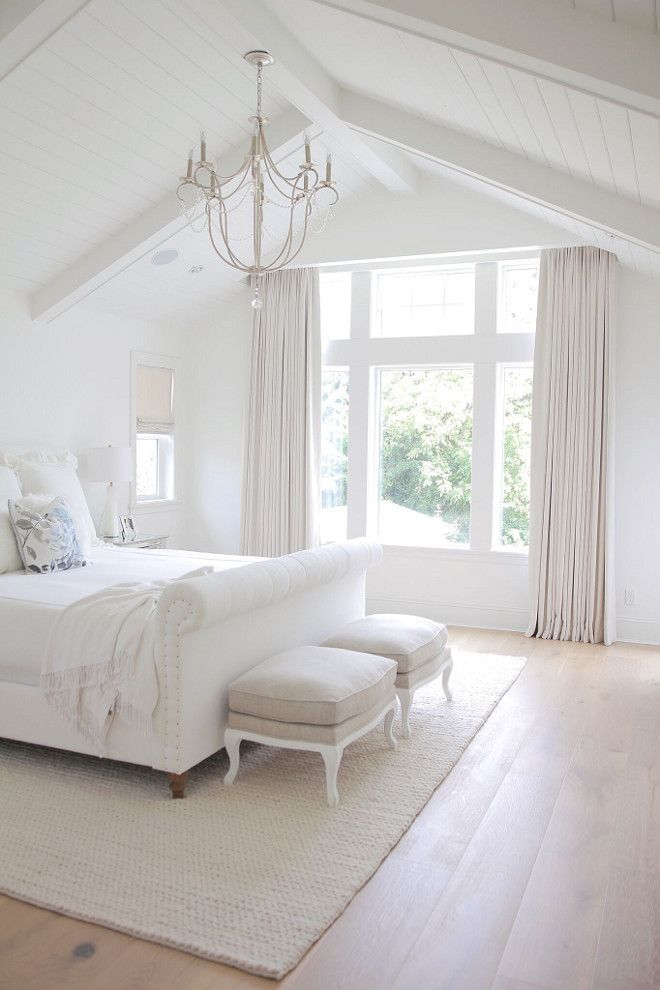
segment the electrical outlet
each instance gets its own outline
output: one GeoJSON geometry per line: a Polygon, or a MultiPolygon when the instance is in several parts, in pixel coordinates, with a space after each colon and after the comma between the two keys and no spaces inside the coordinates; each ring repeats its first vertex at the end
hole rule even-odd
{"type": "Polygon", "coordinates": [[[624,588],[624,601],[626,606],[635,606],[636,602],[636,596],[634,588],[624,588]]]}

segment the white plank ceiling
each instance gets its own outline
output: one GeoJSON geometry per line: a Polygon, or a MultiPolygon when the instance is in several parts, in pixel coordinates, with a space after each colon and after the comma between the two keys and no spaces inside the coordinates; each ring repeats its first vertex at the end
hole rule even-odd
{"type": "MultiPolygon", "coordinates": [[[[205,126],[211,154],[219,157],[249,135],[248,117],[254,108],[254,73],[238,53],[231,59],[214,44],[214,31],[188,6],[176,0],[139,0],[139,4],[113,0],[93,0],[0,83],[0,228],[0,276],[26,292],[49,280],[165,196],[173,194],[189,149],[205,126]]],[[[265,93],[264,110],[273,117],[289,106],[271,91],[265,93]]]]}
{"type": "MultiPolygon", "coordinates": [[[[307,0],[287,0],[288,23],[304,44],[310,46],[326,69],[346,88],[455,129],[644,204],[660,207],[660,123],[657,118],[462,51],[307,0]]],[[[625,0],[621,7],[636,6],[633,0],[625,0]]],[[[277,9],[277,0],[269,0],[271,8],[277,9]]]]}
{"type": "Polygon", "coordinates": [[[658,24],[660,5],[657,0],[554,0],[571,8],[585,11],[614,22],[628,24],[648,33],[658,33],[658,24]]]}
{"type": "MultiPolygon", "coordinates": [[[[29,293],[47,284],[151,207],[172,197],[190,145],[197,142],[199,130],[206,127],[211,154],[218,158],[247,141],[254,102],[254,72],[223,38],[221,3],[210,0],[92,0],[0,82],[0,282],[29,293]]],[[[656,117],[400,29],[382,25],[310,0],[265,0],[318,63],[340,85],[587,182],[643,206],[660,207],[660,121],[656,117]]],[[[202,319],[236,289],[236,279],[211,252],[204,235],[187,230],[171,239],[180,254],[176,265],[155,269],[148,255],[101,287],[84,303],[134,315],[173,319],[184,314],[202,319]],[[188,271],[197,264],[205,267],[197,276],[188,271]]],[[[516,208],[541,215],[581,240],[616,250],[622,262],[648,274],[660,274],[660,256],[509,194],[501,194],[516,208]]],[[[658,0],[552,0],[654,35],[658,33],[658,0]]],[[[343,203],[376,187],[374,178],[350,156],[333,147],[343,203]]],[[[273,118],[286,112],[290,104],[269,85],[267,74],[263,110],[273,118]]],[[[417,168],[434,168],[414,157],[417,168]]],[[[498,196],[491,186],[480,190],[498,196]]]]}

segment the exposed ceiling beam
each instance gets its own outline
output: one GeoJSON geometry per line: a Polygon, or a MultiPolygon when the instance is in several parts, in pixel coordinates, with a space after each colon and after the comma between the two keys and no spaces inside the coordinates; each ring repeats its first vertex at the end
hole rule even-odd
{"type": "Polygon", "coordinates": [[[401,193],[415,192],[416,176],[409,163],[396,156],[383,156],[372,146],[344,124],[339,114],[340,92],[338,85],[261,0],[222,0],[221,5],[215,0],[196,0],[194,7],[197,12],[204,11],[210,23],[221,23],[221,36],[234,52],[242,53],[252,49],[265,49],[275,56],[277,62],[266,70],[266,84],[274,86],[298,110],[321,127],[332,143],[340,147],[364,169],[392,192],[401,193]]]}
{"type": "Polygon", "coordinates": [[[344,90],[342,102],[344,119],[354,129],[441,164],[561,214],[597,227],[609,234],[620,237],[660,253],[660,210],[644,206],[552,169],[443,126],[434,124],[368,98],[344,90]]]}
{"type": "Polygon", "coordinates": [[[90,0],[1,0],[0,5],[0,81],[4,78],[87,4],[90,0]]]}
{"type": "Polygon", "coordinates": [[[660,46],[658,37],[624,23],[615,23],[553,0],[470,0],[464,3],[453,0],[314,0],[319,4],[358,15],[370,21],[418,35],[573,87],[655,115],[660,115],[660,46]]]}
{"type": "MultiPolygon", "coordinates": [[[[144,256],[150,253],[178,232],[188,226],[189,221],[179,212],[175,189],[177,177],[172,175],[172,193],[86,255],[63,273],[35,292],[32,298],[32,318],[37,321],[50,322],[75,305],[144,256]]],[[[283,160],[302,142],[301,135],[309,125],[308,119],[293,107],[270,123],[268,133],[271,150],[276,160],[283,160]]],[[[221,173],[229,174],[239,168],[245,156],[246,147],[243,145],[224,156],[218,167],[221,173]]]]}

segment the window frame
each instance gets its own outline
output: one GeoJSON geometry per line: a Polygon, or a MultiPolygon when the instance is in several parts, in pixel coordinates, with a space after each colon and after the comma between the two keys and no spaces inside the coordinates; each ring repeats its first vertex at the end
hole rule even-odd
{"type": "Polygon", "coordinates": [[[496,514],[496,467],[501,454],[498,442],[499,365],[533,364],[535,333],[510,333],[498,331],[501,308],[501,264],[539,259],[539,249],[488,252],[376,264],[368,263],[341,266],[352,278],[350,338],[323,342],[323,369],[349,369],[348,538],[366,535],[378,540],[378,469],[379,403],[378,374],[382,369],[408,367],[453,367],[471,365],[474,370],[471,521],[469,546],[443,547],[386,544],[389,554],[483,561],[499,559],[526,565],[529,553],[522,548],[508,549],[499,545],[499,518],[496,514]],[[475,324],[473,334],[414,337],[385,337],[370,334],[375,316],[375,272],[405,268],[456,267],[475,263],[475,324]]]}
{"type": "MultiPolygon", "coordinates": [[[[131,435],[134,480],[130,484],[130,504],[132,512],[154,511],[175,507],[180,504],[178,481],[180,460],[180,428],[177,428],[181,374],[181,360],[177,357],[146,352],[131,351],[131,407],[130,411],[131,435]],[[165,458],[159,442],[159,495],[154,498],[138,499],[136,482],[137,470],[137,366],[165,368],[173,372],[173,415],[175,424],[172,432],[158,436],[159,441],[169,439],[171,443],[171,449],[165,458]],[[164,494],[163,474],[171,473],[171,494],[164,494]]],[[[157,434],[144,434],[149,437],[157,434]]]]}

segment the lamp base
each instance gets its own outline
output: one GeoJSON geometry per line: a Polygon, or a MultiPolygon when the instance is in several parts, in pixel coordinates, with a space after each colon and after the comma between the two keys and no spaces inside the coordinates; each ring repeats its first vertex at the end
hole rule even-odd
{"type": "Polygon", "coordinates": [[[101,536],[104,538],[116,538],[121,536],[121,528],[116,496],[112,483],[109,483],[107,491],[106,503],[101,521],[101,536]]]}

